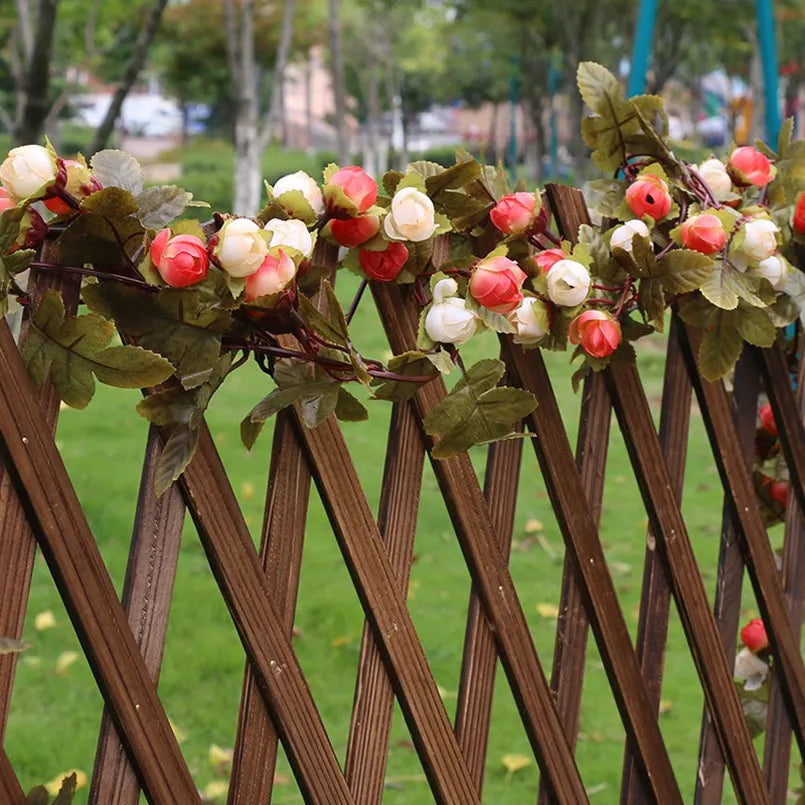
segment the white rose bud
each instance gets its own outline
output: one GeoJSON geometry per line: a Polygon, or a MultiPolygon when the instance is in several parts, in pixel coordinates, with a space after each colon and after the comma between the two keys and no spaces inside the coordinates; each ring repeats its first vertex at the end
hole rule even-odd
{"type": "Polygon", "coordinates": [[[756,269],[751,270],[752,275],[761,276],[768,280],[774,290],[781,290],[787,276],[788,267],[784,259],[777,255],[772,255],[759,263],[756,269]]]}
{"type": "Polygon", "coordinates": [[[758,262],[762,261],[774,254],[777,249],[776,233],[780,230],[770,219],[756,219],[748,222],[743,226],[744,238],[740,250],[745,257],[758,262]]]}
{"type": "Polygon", "coordinates": [[[639,219],[632,219],[619,226],[613,231],[610,242],[611,249],[617,247],[629,252],[632,250],[632,242],[635,235],[649,239],[650,235],[649,230],[645,223],[639,219]]]}
{"type": "Polygon", "coordinates": [[[732,182],[731,178],[727,172],[726,167],[719,159],[712,158],[699,165],[697,169],[699,174],[708,186],[717,200],[722,201],[729,197],[732,193],[732,182]]]}
{"type": "Polygon", "coordinates": [[[547,307],[538,299],[534,297],[525,297],[517,308],[509,314],[509,320],[517,328],[517,332],[513,337],[514,343],[523,344],[533,344],[542,339],[549,329],[549,317],[547,307]]]}
{"type": "Polygon", "coordinates": [[[268,252],[267,233],[263,232],[257,223],[247,218],[234,218],[225,223],[219,234],[219,241],[215,249],[214,254],[223,270],[233,277],[245,277],[255,273],[262,263],[268,252]]]}
{"type": "Polygon", "coordinates": [[[769,666],[754,653],[747,648],[743,648],[735,655],[734,676],[744,682],[744,690],[751,691],[759,689],[762,685],[769,671],[769,666]]]}
{"type": "Polygon", "coordinates": [[[269,220],[263,228],[272,233],[269,247],[287,246],[298,251],[306,258],[311,256],[313,249],[313,242],[311,234],[304,222],[296,219],[283,220],[274,218],[269,220]]]}
{"type": "Polygon", "coordinates": [[[392,200],[391,209],[384,221],[384,230],[388,238],[392,240],[417,242],[424,241],[431,237],[436,229],[434,206],[430,198],[425,194],[413,187],[406,187],[396,193],[392,200]]]}
{"type": "Polygon", "coordinates": [[[303,171],[298,171],[282,177],[274,184],[272,189],[275,199],[287,192],[296,190],[301,192],[312,208],[317,217],[324,213],[324,205],[322,192],[317,183],[310,175],[303,171]]]}
{"type": "Polygon", "coordinates": [[[45,188],[52,184],[56,178],[57,172],[55,160],[45,147],[37,145],[27,145],[14,148],[10,151],[8,156],[0,166],[0,181],[10,195],[17,200],[21,200],[41,195],[45,188]]]}
{"type": "Polygon", "coordinates": [[[452,279],[445,279],[437,282],[433,290],[433,302],[426,316],[425,323],[425,330],[427,334],[433,341],[452,344],[459,346],[465,343],[475,334],[478,324],[478,319],[474,313],[466,309],[465,299],[456,296],[458,284],[452,279]]]}
{"type": "Polygon", "coordinates": [[[565,259],[555,263],[547,273],[547,292],[549,297],[555,304],[567,307],[574,307],[580,304],[586,299],[591,283],[590,274],[585,266],[575,260],[565,259]]]}

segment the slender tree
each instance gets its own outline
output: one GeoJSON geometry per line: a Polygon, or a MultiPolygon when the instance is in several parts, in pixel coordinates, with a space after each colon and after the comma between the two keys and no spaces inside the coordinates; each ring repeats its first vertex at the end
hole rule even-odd
{"type": "Polygon", "coordinates": [[[329,26],[330,66],[335,104],[335,121],[337,136],[337,150],[339,163],[343,165],[350,161],[349,134],[347,124],[346,94],[342,50],[342,38],[340,14],[340,0],[329,0],[329,26]]]}

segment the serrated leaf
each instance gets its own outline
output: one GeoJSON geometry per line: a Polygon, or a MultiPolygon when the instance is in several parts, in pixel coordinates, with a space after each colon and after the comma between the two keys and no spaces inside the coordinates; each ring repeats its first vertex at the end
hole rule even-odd
{"type": "Polygon", "coordinates": [[[186,426],[178,426],[172,430],[160,456],[155,472],[154,488],[157,495],[162,495],[181,474],[191,460],[196,448],[199,437],[199,429],[186,426]]]}
{"type": "Polygon", "coordinates": [[[384,189],[389,196],[393,196],[401,180],[404,178],[405,174],[396,170],[389,170],[384,175],[382,181],[384,189]]]}
{"type": "Polygon", "coordinates": [[[137,197],[137,209],[134,215],[146,229],[160,229],[166,226],[183,213],[192,199],[192,194],[174,185],[165,185],[146,188],[137,197]]]}
{"type": "Polygon", "coordinates": [[[337,401],[334,413],[338,420],[353,422],[360,421],[364,421],[368,419],[368,412],[365,406],[341,385],[338,394],[337,401]]]}
{"type": "Polygon", "coordinates": [[[19,234],[20,223],[25,211],[21,208],[12,208],[1,212],[0,217],[0,318],[8,311],[8,301],[7,297],[12,285],[14,275],[25,268],[33,260],[34,252],[30,250],[8,254],[8,250],[15,242],[19,234]]]}
{"type": "Polygon", "coordinates": [[[187,234],[193,235],[199,238],[203,241],[205,240],[205,234],[200,222],[196,219],[192,218],[188,218],[174,223],[171,227],[171,230],[174,235],[187,234]]]}
{"type": "Polygon", "coordinates": [[[141,167],[135,158],[125,152],[113,149],[108,149],[96,153],[91,159],[90,164],[94,175],[104,187],[116,187],[130,192],[135,196],[142,192],[144,184],[144,177],[141,167]]]}
{"type": "MultiPolygon", "coordinates": [[[[388,363],[388,370],[398,375],[417,377],[435,377],[437,373],[436,368],[430,354],[424,354],[418,351],[410,351],[394,356],[388,363]]],[[[417,382],[386,379],[382,380],[376,378],[373,393],[377,399],[400,401],[412,398],[421,384],[417,382]]]]}
{"type": "Polygon", "coordinates": [[[469,158],[459,161],[451,167],[440,171],[431,176],[426,178],[425,185],[429,196],[435,201],[441,202],[440,194],[447,190],[453,190],[465,187],[480,177],[481,173],[481,167],[477,161],[468,155],[469,158]]]}
{"type": "Polygon", "coordinates": [[[324,312],[320,311],[304,294],[298,294],[299,311],[313,330],[330,343],[345,347],[349,345],[349,332],[344,313],[339,301],[329,281],[324,280],[322,284],[324,312]]]}
{"type": "Polygon", "coordinates": [[[736,323],[737,330],[744,340],[758,347],[769,347],[773,345],[777,336],[777,330],[765,309],[742,304],[741,303],[736,323]]]}
{"type": "Polygon", "coordinates": [[[660,333],[663,329],[666,306],[663,278],[646,278],[639,281],[638,297],[640,309],[644,311],[648,319],[660,333]]]}
{"type": "Polygon", "coordinates": [[[600,115],[605,116],[610,113],[612,107],[623,101],[624,96],[622,87],[616,77],[603,66],[595,62],[586,61],[580,63],[577,70],[577,85],[584,102],[595,112],[600,115]]]}
{"type": "Polygon", "coordinates": [[[30,644],[22,641],[7,637],[0,637],[0,655],[18,653],[30,648],[30,644]]]}
{"type": "Polygon", "coordinates": [[[738,330],[738,321],[741,314],[736,310],[728,310],[718,309],[713,317],[714,321],[704,332],[698,354],[698,363],[702,376],[709,381],[714,381],[719,379],[732,369],[740,356],[743,346],[743,340],[738,330]]]}
{"type": "Polygon", "coordinates": [[[450,354],[446,350],[440,349],[435,352],[429,352],[424,355],[436,369],[442,374],[450,374],[456,366],[450,354]]]}
{"type": "Polygon", "coordinates": [[[703,296],[714,305],[724,310],[733,310],[737,308],[739,299],[736,280],[737,271],[722,261],[716,261],[710,274],[700,286],[700,290],[703,296]]]}
{"type": "Polygon", "coordinates": [[[673,294],[685,293],[696,290],[702,285],[712,272],[715,262],[707,256],[695,251],[684,249],[672,249],[658,261],[663,274],[662,283],[666,292],[673,294]]]}

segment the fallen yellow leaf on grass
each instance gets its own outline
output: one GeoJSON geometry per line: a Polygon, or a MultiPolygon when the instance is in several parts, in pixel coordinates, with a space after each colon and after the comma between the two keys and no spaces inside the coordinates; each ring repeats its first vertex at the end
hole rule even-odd
{"type": "Polygon", "coordinates": [[[88,781],[87,775],[84,771],[77,769],[71,769],[61,773],[54,778],[49,782],[44,784],[49,795],[54,797],[59,793],[63,780],[73,774],[76,774],[76,791],[86,786],[88,781]]]}
{"type": "Polygon", "coordinates": [[[231,748],[223,748],[213,743],[209,748],[208,755],[209,761],[217,773],[221,775],[228,774],[230,768],[233,760],[234,750],[231,748]]]}
{"type": "Polygon", "coordinates": [[[244,500],[250,500],[254,497],[255,491],[254,484],[248,481],[244,481],[241,486],[241,490],[242,496],[244,500]]]}
{"type": "Polygon", "coordinates": [[[78,660],[79,656],[78,652],[74,651],[64,651],[58,657],[56,663],[55,674],[64,675],[72,664],[73,664],[78,660]]]}
{"type": "Polygon", "coordinates": [[[536,608],[539,615],[544,618],[558,618],[559,610],[557,606],[547,603],[539,603],[536,608]]]}
{"type": "Polygon", "coordinates": [[[56,627],[56,620],[52,611],[46,610],[37,614],[34,621],[34,626],[36,630],[41,631],[56,627]]]}
{"type": "Polygon", "coordinates": [[[673,707],[672,701],[667,699],[662,699],[659,705],[659,713],[663,714],[667,713],[671,711],[673,707]]]}
{"type": "Polygon", "coordinates": [[[532,764],[532,758],[522,754],[512,753],[503,755],[501,759],[502,764],[507,772],[507,777],[522,769],[532,764]]]}
{"type": "Polygon", "coordinates": [[[351,642],[351,635],[343,635],[335,637],[331,641],[331,646],[335,648],[343,647],[351,642]]]}
{"type": "Polygon", "coordinates": [[[535,518],[531,518],[526,521],[524,528],[525,533],[530,534],[539,532],[544,530],[544,526],[542,522],[535,518]]]}
{"type": "Polygon", "coordinates": [[[227,795],[228,789],[228,782],[224,781],[213,781],[206,785],[203,792],[205,799],[209,800],[222,799],[227,795]]]}

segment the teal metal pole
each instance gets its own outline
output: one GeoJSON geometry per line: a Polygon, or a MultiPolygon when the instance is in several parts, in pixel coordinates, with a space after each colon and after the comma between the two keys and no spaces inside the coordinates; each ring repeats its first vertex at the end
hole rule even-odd
{"type": "Polygon", "coordinates": [[[766,141],[772,147],[776,147],[778,135],[781,123],[778,96],[778,69],[775,32],[772,0],[756,0],[757,25],[758,43],[760,51],[765,93],[765,123],[766,141]]]}
{"type": "Polygon", "coordinates": [[[649,66],[654,30],[656,22],[657,0],[641,0],[638,16],[632,55],[631,67],[627,89],[627,96],[641,95],[645,90],[646,76],[649,66]]]}

